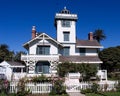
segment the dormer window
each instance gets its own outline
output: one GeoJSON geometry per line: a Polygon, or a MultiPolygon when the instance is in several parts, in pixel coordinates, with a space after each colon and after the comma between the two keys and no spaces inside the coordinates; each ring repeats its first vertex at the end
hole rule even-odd
{"type": "Polygon", "coordinates": [[[70,27],[70,21],[66,20],[62,20],[62,27],[70,27]]]}
{"type": "Polygon", "coordinates": [[[38,55],[49,55],[50,53],[50,46],[37,46],[36,53],[38,55]]]}

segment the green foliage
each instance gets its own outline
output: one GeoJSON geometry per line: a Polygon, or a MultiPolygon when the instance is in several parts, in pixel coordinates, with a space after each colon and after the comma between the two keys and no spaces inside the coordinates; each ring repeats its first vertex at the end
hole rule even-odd
{"type": "Polygon", "coordinates": [[[21,54],[26,54],[26,53],[22,51],[18,52],[11,51],[9,50],[9,46],[5,44],[0,44],[0,62],[4,61],[4,60],[8,61],[12,61],[12,60],[23,63],[21,60],[21,54]]]}
{"type": "Polygon", "coordinates": [[[10,84],[8,80],[2,80],[4,79],[0,80],[0,93],[4,94],[8,94],[9,90],[9,86],[10,88],[9,84],[10,84]]]}
{"type": "Polygon", "coordinates": [[[86,96],[120,96],[120,92],[105,92],[101,94],[97,93],[98,94],[94,93],[87,93],[86,96]]]}
{"type": "Polygon", "coordinates": [[[51,96],[56,95],[60,95],[64,96],[64,94],[67,94],[65,88],[65,86],[63,86],[63,80],[57,79],[59,80],[54,80],[53,83],[53,87],[51,92],[50,93],[51,96]]]}
{"type": "Polygon", "coordinates": [[[93,83],[91,87],[92,92],[94,93],[98,93],[98,91],[99,85],[95,83],[93,83]]]}
{"type": "Polygon", "coordinates": [[[25,78],[23,78],[19,80],[18,84],[17,88],[18,86],[18,89],[17,96],[28,96],[26,95],[30,94],[30,90],[25,90],[25,83],[27,82],[25,78]]]}
{"type": "Polygon", "coordinates": [[[7,95],[3,90],[0,94],[0,96],[7,96],[7,95]]]}
{"type": "Polygon", "coordinates": [[[91,76],[95,76],[97,71],[97,66],[92,64],[86,64],[82,63],[84,64],[69,63],[65,62],[67,63],[62,63],[58,65],[58,73],[60,77],[64,77],[66,73],[67,74],[69,72],[79,72],[83,75],[84,79],[85,80],[89,80],[91,76]]]}
{"type": "Polygon", "coordinates": [[[47,82],[51,81],[51,78],[49,78],[45,76],[42,74],[42,75],[34,77],[30,80],[33,82],[37,82],[35,83],[42,82],[47,82]]]}
{"type": "Polygon", "coordinates": [[[0,44],[0,62],[4,61],[5,60],[10,60],[12,55],[13,55],[11,51],[9,51],[9,49],[8,45],[4,44],[0,44]]]}
{"type": "Polygon", "coordinates": [[[82,89],[81,92],[82,94],[91,93],[98,93],[99,85],[95,83],[93,83],[91,87],[92,88],[82,89]]]}
{"type": "Polygon", "coordinates": [[[85,89],[83,89],[79,92],[83,93],[81,94],[92,93],[92,90],[89,88],[85,89]]]}
{"type": "Polygon", "coordinates": [[[103,61],[103,64],[101,65],[102,69],[107,69],[109,73],[110,72],[119,71],[120,69],[120,46],[116,46],[118,47],[113,47],[107,48],[101,51],[99,54],[100,59],[103,61]]]}
{"type": "Polygon", "coordinates": [[[21,51],[17,52],[14,54],[14,61],[15,61],[23,63],[21,60],[21,54],[27,54],[25,52],[21,51]]]}
{"type": "Polygon", "coordinates": [[[100,41],[105,39],[106,37],[102,29],[98,29],[94,31],[96,32],[93,33],[93,38],[96,39],[100,44],[100,41]]]}
{"type": "Polygon", "coordinates": [[[116,88],[117,92],[120,92],[120,81],[119,79],[117,86],[116,84],[116,88]]]}

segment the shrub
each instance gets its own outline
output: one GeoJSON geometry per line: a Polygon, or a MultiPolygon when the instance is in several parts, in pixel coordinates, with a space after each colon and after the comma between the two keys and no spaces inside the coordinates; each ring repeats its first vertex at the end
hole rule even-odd
{"type": "Polygon", "coordinates": [[[118,85],[117,83],[116,88],[117,92],[120,92],[120,81],[118,81],[118,85]]]}
{"type": "Polygon", "coordinates": [[[18,91],[16,96],[25,96],[29,94],[30,94],[30,90],[25,90],[25,83],[27,82],[25,78],[23,78],[19,80],[17,87],[18,87],[18,91]]]}
{"type": "Polygon", "coordinates": [[[94,93],[98,93],[98,91],[99,85],[95,83],[93,83],[91,87],[92,92],[94,93]]]}
{"type": "MultiPolygon", "coordinates": [[[[0,93],[4,94],[8,94],[9,90],[9,86],[10,88],[9,84],[10,84],[8,80],[4,79],[0,80],[0,93]]],[[[1,94],[0,96],[2,96],[1,94]]]]}
{"type": "Polygon", "coordinates": [[[42,82],[47,82],[51,81],[51,78],[49,78],[45,76],[42,74],[42,75],[34,77],[30,80],[33,82],[37,82],[35,83],[42,82]]]}
{"type": "Polygon", "coordinates": [[[85,89],[82,89],[81,92],[82,94],[91,93],[92,93],[92,90],[89,88],[85,89]]]}
{"type": "Polygon", "coordinates": [[[52,95],[58,95],[67,94],[65,88],[65,86],[63,86],[63,80],[58,79],[58,80],[53,81],[53,87],[51,93],[50,91],[50,95],[54,96],[52,95]]]}

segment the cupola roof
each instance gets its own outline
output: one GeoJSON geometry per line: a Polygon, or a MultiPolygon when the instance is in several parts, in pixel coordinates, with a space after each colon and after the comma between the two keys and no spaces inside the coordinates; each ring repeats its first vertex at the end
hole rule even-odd
{"type": "Polygon", "coordinates": [[[64,8],[60,13],[66,14],[70,14],[70,11],[66,9],[66,7],[64,7],[64,8]]]}

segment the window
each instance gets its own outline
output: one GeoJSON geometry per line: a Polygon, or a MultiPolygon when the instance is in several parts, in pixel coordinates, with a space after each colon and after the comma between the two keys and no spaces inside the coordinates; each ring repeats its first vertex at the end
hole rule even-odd
{"type": "Polygon", "coordinates": [[[21,72],[21,68],[13,68],[13,72],[17,72],[15,73],[20,72],[21,72]]]}
{"type": "Polygon", "coordinates": [[[63,52],[63,56],[69,56],[69,52],[70,48],[68,47],[64,47],[63,52]]]}
{"type": "Polygon", "coordinates": [[[50,53],[50,46],[37,46],[36,54],[39,55],[49,55],[50,53]]]}
{"type": "Polygon", "coordinates": [[[80,53],[86,53],[86,49],[84,48],[80,48],[80,53]]]}
{"type": "Polygon", "coordinates": [[[39,62],[37,62],[35,70],[36,70],[36,73],[49,73],[49,66],[50,66],[49,62],[43,61],[39,62]]]}
{"type": "Polygon", "coordinates": [[[70,21],[66,20],[62,20],[62,27],[70,27],[70,21]]]}
{"type": "Polygon", "coordinates": [[[70,33],[68,32],[63,32],[64,36],[64,41],[69,41],[69,37],[70,33]]]}

